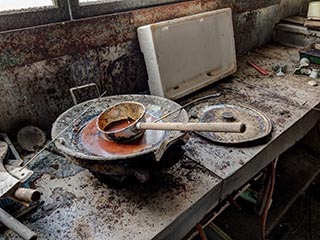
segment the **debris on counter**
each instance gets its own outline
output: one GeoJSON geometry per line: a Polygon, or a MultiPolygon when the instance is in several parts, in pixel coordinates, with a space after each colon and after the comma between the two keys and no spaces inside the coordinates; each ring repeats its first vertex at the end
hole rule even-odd
{"type": "Polygon", "coordinates": [[[302,75],[308,75],[308,76],[312,73],[312,69],[310,67],[310,60],[307,58],[301,58],[299,64],[300,65],[296,67],[293,73],[295,74],[302,75]]]}
{"type": "Polygon", "coordinates": [[[311,86],[318,86],[318,82],[314,80],[312,80],[307,83],[311,86]]]}
{"type": "Polygon", "coordinates": [[[301,58],[299,64],[300,62],[300,66],[303,67],[308,67],[310,64],[310,60],[307,58],[301,58]]]}
{"type": "Polygon", "coordinates": [[[40,128],[33,126],[26,126],[19,130],[17,137],[17,140],[20,146],[25,150],[32,152],[37,150],[37,148],[42,147],[46,141],[46,137],[44,133],[40,128]]]}
{"type": "Polygon", "coordinates": [[[303,68],[302,70],[301,68],[301,73],[304,75],[308,75],[308,76],[312,73],[312,69],[307,68],[303,68]]]}
{"type": "Polygon", "coordinates": [[[27,212],[29,207],[40,199],[41,192],[29,188],[29,179],[33,173],[33,171],[19,167],[19,166],[8,165],[8,159],[15,156],[17,161],[21,164],[20,158],[6,134],[0,132],[1,139],[5,140],[0,142],[0,180],[0,220],[1,224],[12,230],[24,239],[29,240],[37,239],[37,234],[20,222],[13,216],[7,212],[8,210],[14,213],[14,215],[23,215],[23,211],[27,212]],[[25,207],[24,210],[20,207],[18,210],[17,204],[25,207]],[[23,187],[28,185],[28,188],[23,187]]]}
{"type": "Polygon", "coordinates": [[[310,68],[302,67],[298,67],[294,69],[293,73],[297,75],[305,75],[309,76],[312,72],[312,69],[310,68]]]}
{"type": "Polygon", "coordinates": [[[278,64],[274,66],[273,65],[272,69],[276,75],[277,76],[285,76],[285,75],[288,71],[288,65],[280,65],[278,64]]]}
{"type": "Polygon", "coordinates": [[[247,63],[254,68],[259,72],[264,75],[269,75],[269,74],[266,70],[261,67],[257,65],[251,61],[248,60],[247,63]]]}
{"type": "Polygon", "coordinates": [[[312,69],[312,71],[310,75],[308,76],[311,78],[315,79],[319,78],[319,70],[317,69],[312,69]]]}
{"type": "Polygon", "coordinates": [[[314,43],[312,44],[311,44],[299,51],[300,57],[302,59],[306,58],[307,59],[311,62],[309,63],[320,64],[320,44],[318,43],[314,43]]]}
{"type": "MultiPolygon", "coordinates": [[[[310,77],[310,78],[317,79],[319,78],[319,72],[320,70],[316,68],[315,67],[310,65],[310,61],[309,58],[303,57],[300,59],[299,66],[296,67],[294,71],[294,74],[302,75],[306,75],[310,77]]],[[[307,84],[314,86],[315,86],[313,81],[311,81],[307,84]],[[312,82],[311,84],[309,83],[312,82]]],[[[316,85],[318,83],[316,82],[315,82],[316,85]]]]}

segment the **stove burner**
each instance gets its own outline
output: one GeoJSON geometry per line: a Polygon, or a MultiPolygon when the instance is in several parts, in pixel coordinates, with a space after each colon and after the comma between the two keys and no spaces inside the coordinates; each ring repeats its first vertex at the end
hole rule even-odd
{"type": "MultiPolygon", "coordinates": [[[[161,131],[147,130],[144,135],[135,140],[128,142],[122,143],[118,143],[107,140],[102,137],[96,126],[96,116],[85,126],[79,135],[80,139],[79,143],[89,152],[93,154],[101,156],[108,157],[112,155],[119,155],[121,156],[140,152],[153,146],[164,138],[165,134],[165,131],[161,131]]],[[[146,122],[151,122],[157,119],[150,114],[146,112],[146,122]]]]}

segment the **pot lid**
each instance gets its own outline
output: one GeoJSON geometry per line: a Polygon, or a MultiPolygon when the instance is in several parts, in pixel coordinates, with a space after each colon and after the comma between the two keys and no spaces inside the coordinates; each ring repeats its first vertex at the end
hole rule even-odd
{"type": "Polygon", "coordinates": [[[262,112],[252,107],[243,105],[236,105],[221,103],[222,104],[210,105],[204,104],[202,107],[197,105],[198,117],[198,122],[241,122],[246,124],[246,131],[243,133],[224,133],[202,132],[196,132],[201,136],[207,139],[216,143],[223,144],[232,145],[241,144],[258,143],[258,140],[263,140],[267,138],[270,134],[272,130],[272,123],[270,119],[262,112]]]}

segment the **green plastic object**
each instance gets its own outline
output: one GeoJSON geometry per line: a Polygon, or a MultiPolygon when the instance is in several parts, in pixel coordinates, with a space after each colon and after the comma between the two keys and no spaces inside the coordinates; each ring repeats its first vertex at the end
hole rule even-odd
{"type": "Polygon", "coordinates": [[[299,51],[300,56],[300,60],[302,58],[306,58],[310,60],[311,63],[318,64],[320,65],[320,47],[318,43],[314,43],[299,51]]]}

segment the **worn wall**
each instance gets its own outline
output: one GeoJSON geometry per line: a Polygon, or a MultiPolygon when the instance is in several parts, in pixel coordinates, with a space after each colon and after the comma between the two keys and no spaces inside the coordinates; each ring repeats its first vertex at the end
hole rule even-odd
{"type": "Polygon", "coordinates": [[[143,58],[139,48],[136,32],[137,27],[150,23],[231,6],[233,10],[234,26],[237,53],[240,55],[271,40],[273,27],[280,18],[305,11],[308,0],[195,0],[115,14],[24,29],[0,33],[0,131],[15,131],[25,124],[33,124],[48,129],[59,114],[72,106],[72,99],[69,93],[68,88],[92,82],[97,83],[102,91],[107,90],[109,95],[129,93],[139,93],[147,91],[147,75],[143,58]]]}

